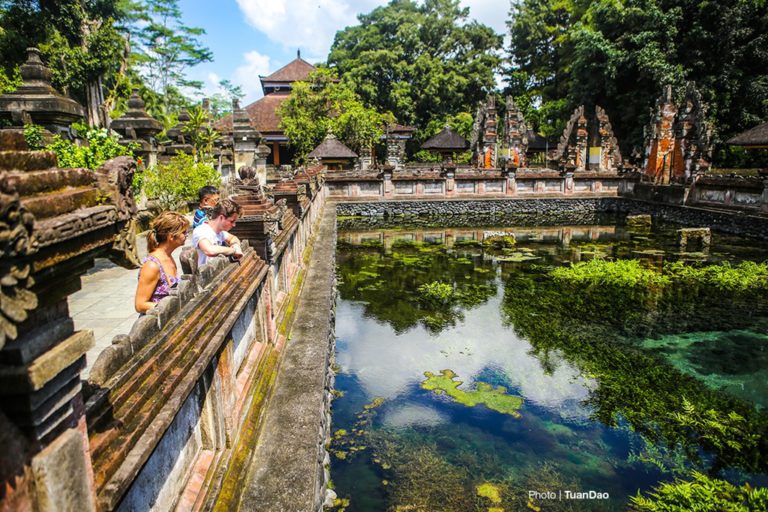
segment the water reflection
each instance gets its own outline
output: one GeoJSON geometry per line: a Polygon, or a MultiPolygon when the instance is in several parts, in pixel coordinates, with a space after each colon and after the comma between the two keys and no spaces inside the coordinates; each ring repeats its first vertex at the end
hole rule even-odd
{"type": "Polygon", "coordinates": [[[442,332],[436,337],[431,337],[425,327],[418,326],[398,336],[390,325],[364,317],[364,306],[344,300],[340,301],[337,308],[337,335],[340,344],[337,361],[343,372],[354,374],[369,399],[379,396],[389,400],[408,393],[423,380],[425,370],[437,373],[444,369],[452,369],[464,383],[466,389],[482,374],[484,382],[502,385],[522,395],[527,401],[572,419],[586,418],[590,411],[577,405],[586,398],[593,383],[565,361],[558,358],[545,371],[538,357],[531,353],[531,345],[516,334],[512,328],[499,322],[501,298],[498,294],[477,308],[455,327],[442,332]]]}
{"type": "Polygon", "coordinates": [[[668,262],[683,261],[693,265],[763,259],[768,252],[764,244],[715,234],[710,250],[681,251],[676,241],[676,226],[631,229],[616,223],[608,225],[568,226],[509,226],[366,230],[339,233],[339,297],[337,313],[337,361],[341,371],[336,386],[347,394],[334,404],[334,427],[348,430],[336,446],[342,457],[334,460],[332,474],[340,495],[353,498],[349,511],[397,509],[411,510],[488,510],[489,504],[476,497],[475,487],[487,481],[499,486],[505,510],[526,509],[525,493],[534,483],[541,488],[600,489],[612,495],[606,502],[561,504],[568,510],[623,510],[629,496],[696,468],[734,481],[765,485],[768,455],[768,416],[760,410],[766,393],[768,300],[764,291],[742,293],[683,283],[661,289],[555,282],[551,269],[579,261],[627,259],[640,260],[640,269],[663,270],[668,262]],[[524,398],[519,418],[478,405],[471,407],[421,387],[427,371],[436,375],[449,368],[470,392],[477,383],[505,387],[507,393],[524,398]],[[489,230],[514,236],[514,246],[482,247],[489,230]]]}

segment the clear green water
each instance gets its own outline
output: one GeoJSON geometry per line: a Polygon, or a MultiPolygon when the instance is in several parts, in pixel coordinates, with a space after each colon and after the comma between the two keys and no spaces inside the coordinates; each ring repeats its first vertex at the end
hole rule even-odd
{"type": "Polygon", "coordinates": [[[665,262],[685,260],[692,267],[768,259],[768,245],[715,233],[709,250],[681,253],[676,243],[676,226],[656,225],[651,230],[627,229],[621,219],[607,219],[589,226],[533,226],[529,220],[515,225],[473,228],[379,228],[347,229],[341,224],[337,257],[340,296],[337,305],[337,390],[343,393],[333,404],[332,477],[338,496],[349,499],[348,511],[421,510],[429,511],[520,510],[625,510],[630,496],[696,469],[733,482],[768,486],[768,379],[768,299],[764,289],[728,290],[680,281],[662,291],[611,284],[565,284],[552,278],[552,269],[595,258],[640,260],[644,268],[661,270],[665,262]],[[517,241],[512,247],[482,248],[476,243],[486,231],[513,232],[517,241]],[[563,500],[565,491],[607,493],[608,499],[563,500]],[[728,423],[724,434],[711,425],[728,423]],[[530,491],[540,493],[529,503],[530,491]]]}

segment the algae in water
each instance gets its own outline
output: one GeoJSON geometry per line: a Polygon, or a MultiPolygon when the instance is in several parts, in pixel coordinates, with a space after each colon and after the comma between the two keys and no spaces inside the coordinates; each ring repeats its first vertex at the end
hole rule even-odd
{"type": "Polygon", "coordinates": [[[423,389],[432,391],[438,394],[446,394],[459,403],[471,407],[481,404],[492,410],[518,418],[520,417],[519,410],[523,402],[521,397],[507,394],[506,388],[499,386],[495,387],[487,383],[477,382],[474,390],[466,391],[457,388],[464,382],[456,380],[456,375],[451,369],[444,369],[438,376],[429,371],[423,372],[427,379],[420,384],[423,389]]]}

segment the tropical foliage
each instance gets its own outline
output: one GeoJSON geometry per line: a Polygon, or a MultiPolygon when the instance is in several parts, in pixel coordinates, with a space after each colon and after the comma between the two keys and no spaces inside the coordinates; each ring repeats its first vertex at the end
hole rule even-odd
{"type": "Polygon", "coordinates": [[[477,103],[493,90],[495,85],[494,75],[500,62],[501,37],[488,27],[471,20],[469,9],[459,7],[459,0],[427,0],[421,3],[410,0],[395,0],[358,17],[360,24],[338,31],[327,61],[361,98],[364,104],[380,111],[396,113],[399,122],[425,128],[432,119],[445,120],[448,116],[463,112],[473,112],[477,103]]]}
{"type": "MultiPolygon", "coordinates": [[[[513,2],[508,23],[510,39],[506,69],[507,89],[524,109],[526,116],[541,133],[557,134],[573,108],[581,104],[602,106],[607,109],[619,139],[628,149],[642,145],[644,127],[649,120],[649,110],[665,84],[682,84],[687,80],[695,81],[710,109],[709,114],[715,122],[716,137],[721,141],[768,118],[768,13],[762,0],[739,1],[649,0],[606,0],[586,2],[578,0],[518,0],[513,2]]],[[[720,156],[727,161],[724,149],[720,156]]]]}
{"type": "Polygon", "coordinates": [[[106,161],[119,156],[133,156],[133,147],[120,144],[116,135],[103,128],[89,128],[84,125],[76,123],[73,126],[87,142],[83,145],[78,145],[55,134],[52,143],[44,148],[55,153],[60,167],[67,168],[81,168],[96,169],[106,161]]]}
{"type": "Polygon", "coordinates": [[[178,152],[167,164],[159,164],[144,171],[143,176],[143,188],[148,198],[156,200],[163,209],[173,210],[184,206],[189,202],[194,202],[197,198],[197,193],[200,188],[207,185],[220,186],[221,174],[209,163],[194,160],[193,156],[178,152]]]}
{"type": "Polygon", "coordinates": [[[726,481],[713,478],[699,472],[692,472],[692,480],[683,480],[679,479],[674,482],[662,484],[646,497],[639,495],[632,498],[630,510],[638,512],[688,512],[694,510],[702,512],[754,512],[768,510],[768,489],[762,488],[753,488],[746,484],[738,487],[726,481]]]}
{"type": "Polygon", "coordinates": [[[391,118],[364,106],[360,99],[347,84],[338,80],[334,71],[322,67],[311,74],[307,82],[298,82],[293,85],[289,99],[282,103],[278,111],[282,120],[281,125],[291,144],[295,149],[295,161],[302,164],[308,155],[323,139],[331,131],[343,142],[359,154],[364,151],[369,151],[382,135],[384,124],[391,118]]]}

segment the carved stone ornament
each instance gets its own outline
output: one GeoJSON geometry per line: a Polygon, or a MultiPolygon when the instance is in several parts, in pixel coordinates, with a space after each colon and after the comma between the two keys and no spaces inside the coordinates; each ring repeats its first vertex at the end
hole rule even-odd
{"type": "Polygon", "coordinates": [[[105,162],[96,172],[99,188],[110,198],[110,202],[116,206],[118,220],[128,220],[135,216],[137,209],[133,194],[132,183],[133,177],[136,170],[136,162],[132,158],[125,156],[121,156],[105,162]]]}
{"type": "Polygon", "coordinates": [[[28,311],[36,308],[38,303],[37,296],[30,290],[34,283],[29,262],[23,261],[37,251],[37,243],[33,234],[34,216],[23,207],[15,190],[8,182],[7,173],[1,173],[0,178],[0,348],[4,347],[6,340],[18,337],[17,325],[27,319],[28,311]]]}
{"type": "Polygon", "coordinates": [[[132,219],[127,222],[123,228],[118,234],[111,248],[110,259],[124,268],[132,269],[139,268],[141,264],[137,249],[136,238],[136,220],[132,219]]]}

